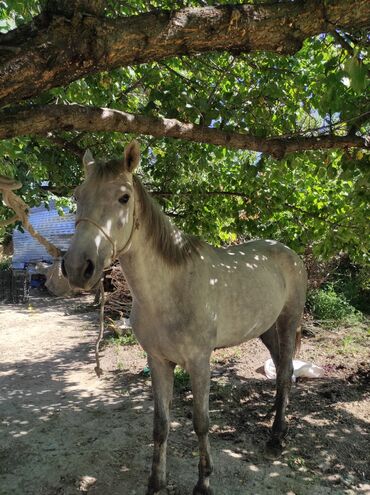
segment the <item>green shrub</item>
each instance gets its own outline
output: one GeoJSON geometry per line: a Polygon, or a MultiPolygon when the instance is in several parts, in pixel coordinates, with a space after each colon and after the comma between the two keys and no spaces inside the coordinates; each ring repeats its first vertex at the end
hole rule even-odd
{"type": "Polygon", "coordinates": [[[369,313],[370,309],[369,305],[370,289],[370,269],[367,265],[366,267],[356,267],[356,269],[349,273],[338,273],[335,285],[336,292],[342,294],[349,303],[360,311],[369,313]]]}
{"type": "Polygon", "coordinates": [[[181,389],[185,389],[189,387],[190,385],[190,377],[186,370],[182,369],[180,366],[176,366],[176,367],[174,371],[174,386],[177,388],[181,389]]]}
{"type": "Polygon", "coordinates": [[[107,339],[109,343],[111,343],[119,347],[120,346],[126,346],[135,345],[139,344],[134,334],[130,331],[129,330],[126,334],[117,336],[118,335],[112,336],[108,339],[107,339]]]}
{"type": "Polygon", "coordinates": [[[0,270],[6,270],[10,268],[11,264],[11,259],[9,258],[5,258],[5,257],[1,259],[0,260],[0,270]]]}
{"type": "Polygon", "coordinates": [[[323,321],[334,321],[340,323],[357,323],[363,320],[362,314],[354,307],[350,304],[343,294],[337,293],[334,288],[333,284],[329,284],[323,289],[316,289],[309,291],[307,299],[307,305],[314,318],[323,321]]]}

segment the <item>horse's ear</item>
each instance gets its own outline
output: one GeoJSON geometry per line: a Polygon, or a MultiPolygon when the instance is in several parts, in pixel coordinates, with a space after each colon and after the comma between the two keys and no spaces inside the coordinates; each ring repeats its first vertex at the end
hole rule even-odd
{"type": "Polygon", "coordinates": [[[139,164],[140,160],[140,146],[138,142],[139,141],[133,140],[132,142],[127,145],[124,151],[124,165],[125,171],[127,171],[131,173],[133,173],[139,164]]]}
{"type": "Polygon", "coordinates": [[[94,164],[95,162],[94,158],[90,150],[88,148],[84,154],[83,159],[82,158],[85,173],[86,177],[88,175],[90,166],[94,164]]]}

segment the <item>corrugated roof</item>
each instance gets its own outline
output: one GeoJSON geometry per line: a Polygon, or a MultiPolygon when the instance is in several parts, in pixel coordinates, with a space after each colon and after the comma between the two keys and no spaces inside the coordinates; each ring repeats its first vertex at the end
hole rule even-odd
{"type": "MultiPolygon", "coordinates": [[[[29,218],[32,225],[38,232],[63,251],[68,249],[71,239],[75,229],[75,215],[64,209],[64,216],[59,215],[54,205],[51,203],[49,211],[44,205],[31,208],[29,218]]],[[[15,263],[25,263],[33,261],[52,261],[52,257],[47,252],[43,246],[26,231],[22,234],[18,229],[14,229],[13,234],[13,242],[14,248],[12,261],[15,263]]]]}

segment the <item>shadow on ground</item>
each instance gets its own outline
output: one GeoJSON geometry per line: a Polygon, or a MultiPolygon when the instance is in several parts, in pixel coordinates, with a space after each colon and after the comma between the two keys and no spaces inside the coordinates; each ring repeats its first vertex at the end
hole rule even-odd
{"type": "MultiPolygon", "coordinates": [[[[83,333],[75,321],[81,317],[82,329],[86,318],[78,315],[73,319],[75,328],[67,330],[62,324],[59,329],[61,340],[76,334],[81,335],[81,342],[68,340],[68,349],[58,350],[46,357],[35,359],[27,355],[27,347],[22,348],[22,328],[14,329],[20,333],[18,360],[2,360],[0,370],[0,495],[69,495],[87,492],[91,495],[144,494],[151,456],[152,405],[149,379],[137,371],[107,372],[100,382],[93,374],[93,341],[91,333],[83,333]]],[[[293,388],[290,409],[290,433],[285,453],[281,459],[273,462],[265,460],[263,451],[270,423],[266,416],[273,401],[274,383],[263,379],[249,379],[234,372],[231,364],[212,380],[210,407],[211,413],[211,439],[215,464],[213,479],[216,495],[275,494],[337,494],[366,493],[365,479],[369,476],[367,424],[365,418],[351,413],[351,405],[362,401],[369,391],[367,383],[361,380],[354,383],[335,379],[300,383],[293,388]]],[[[196,480],[197,464],[197,444],[191,422],[191,393],[187,383],[182,383],[175,390],[168,458],[170,493],[188,495],[196,480]]]]}

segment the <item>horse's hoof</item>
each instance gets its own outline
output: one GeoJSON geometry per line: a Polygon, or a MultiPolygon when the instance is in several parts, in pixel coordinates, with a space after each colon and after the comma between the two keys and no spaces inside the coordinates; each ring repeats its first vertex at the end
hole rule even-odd
{"type": "Polygon", "coordinates": [[[265,450],[265,454],[268,459],[275,459],[281,456],[283,451],[283,447],[280,441],[281,440],[274,439],[270,439],[266,444],[265,450]]]}
{"type": "Polygon", "coordinates": [[[193,495],[214,495],[214,494],[213,490],[209,487],[202,485],[197,484],[194,488],[193,493],[193,495]]]}
{"type": "Polygon", "coordinates": [[[164,489],[166,488],[166,485],[161,483],[160,485],[158,484],[153,484],[149,483],[146,493],[146,495],[159,495],[160,493],[164,493],[164,489]]]}

